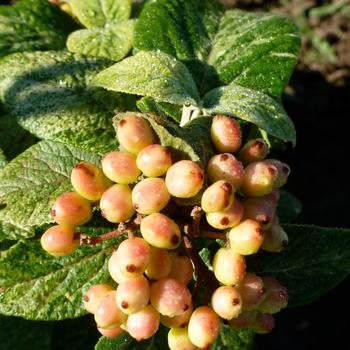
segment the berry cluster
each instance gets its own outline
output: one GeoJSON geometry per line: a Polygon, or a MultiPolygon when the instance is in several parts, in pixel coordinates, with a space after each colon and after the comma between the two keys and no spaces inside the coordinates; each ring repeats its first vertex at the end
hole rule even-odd
{"type": "Polygon", "coordinates": [[[279,223],[276,213],[280,187],[284,185],[290,172],[288,165],[274,159],[266,159],[269,148],[263,139],[248,140],[242,147],[242,134],[240,126],[235,119],[220,115],[214,116],[211,128],[211,139],[218,152],[208,162],[205,172],[196,162],[181,159],[173,162],[174,156],[171,149],[156,143],[156,138],[148,122],[138,115],[128,114],[118,124],[117,134],[121,150],[109,153],[101,161],[101,169],[94,164],[82,162],[72,170],[71,181],[75,192],[65,193],[56,200],[51,212],[57,224],[46,231],[41,238],[42,247],[52,255],[59,256],[69,254],[85,241],[80,238],[75,228],[91,220],[92,207],[99,207],[102,216],[110,222],[119,224],[121,233],[128,232],[129,236],[118,247],[109,260],[109,273],[117,285],[116,289],[110,285],[101,284],[91,287],[84,296],[85,309],[94,314],[99,332],[108,337],[114,337],[125,331],[138,340],[150,338],[157,332],[160,323],[170,328],[168,342],[171,350],[207,349],[215,340],[219,332],[220,318],[226,320],[233,329],[250,328],[261,334],[271,331],[274,325],[273,315],[287,305],[288,292],[274,277],[262,277],[246,272],[245,256],[256,253],[260,248],[270,252],[280,252],[288,243],[288,237],[279,223]],[[204,264],[192,243],[198,237],[219,238],[227,243],[215,253],[211,272],[204,264]],[[190,212],[181,206],[184,199],[192,199],[198,203],[190,212]],[[197,307],[198,291],[205,284],[204,305],[197,307]]]}

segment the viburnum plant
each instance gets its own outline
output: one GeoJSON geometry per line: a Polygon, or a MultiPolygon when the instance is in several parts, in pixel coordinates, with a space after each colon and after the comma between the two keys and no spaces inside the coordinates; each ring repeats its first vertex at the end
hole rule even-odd
{"type": "MultiPolygon", "coordinates": [[[[214,0],[150,0],[141,5],[132,4],[131,0],[48,1],[44,0],[21,0],[15,6],[0,6],[0,97],[2,105],[0,119],[0,314],[32,320],[53,321],[76,318],[93,312],[97,328],[102,335],[94,349],[162,349],[181,350],[204,349],[251,349],[255,333],[269,333],[274,327],[274,314],[285,308],[311,303],[347,276],[349,264],[341,260],[347,257],[350,237],[348,230],[290,224],[300,213],[301,203],[283,188],[290,173],[290,167],[278,158],[281,149],[296,145],[295,127],[281,105],[281,96],[296,63],[300,45],[299,33],[291,19],[279,15],[226,9],[214,0]]],[[[43,338],[45,322],[36,332],[43,338]]]]}

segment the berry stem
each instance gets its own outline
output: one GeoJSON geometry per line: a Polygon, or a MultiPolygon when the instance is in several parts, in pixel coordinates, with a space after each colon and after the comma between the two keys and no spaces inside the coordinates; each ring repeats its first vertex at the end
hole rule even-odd
{"type": "Polygon", "coordinates": [[[193,220],[192,225],[192,232],[193,238],[199,238],[200,236],[200,223],[203,212],[201,206],[194,206],[190,214],[193,220]]]}
{"type": "Polygon", "coordinates": [[[214,239],[224,240],[226,243],[227,239],[227,238],[225,234],[217,232],[204,230],[205,231],[201,231],[202,238],[203,237],[214,239]]]}
{"type": "Polygon", "coordinates": [[[94,237],[89,236],[83,233],[79,233],[79,232],[75,234],[75,239],[80,239],[80,245],[85,245],[94,246],[105,241],[107,241],[120,236],[124,234],[125,232],[126,231],[122,230],[117,229],[107,233],[100,236],[94,237]]]}

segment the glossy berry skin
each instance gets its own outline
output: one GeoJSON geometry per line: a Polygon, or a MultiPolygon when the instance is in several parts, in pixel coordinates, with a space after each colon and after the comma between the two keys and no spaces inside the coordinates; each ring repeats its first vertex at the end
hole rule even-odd
{"type": "Polygon", "coordinates": [[[235,190],[232,184],[224,180],[219,180],[207,188],[202,195],[201,204],[202,209],[207,213],[211,213],[225,210],[233,204],[235,190]]]}
{"type": "Polygon", "coordinates": [[[234,329],[241,329],[252,328],[252,327],[257,316],[257,310],[253,310],[251,311],[244,311],[238,315],[238,317],[232,319],[229,323],[230,327],[234,329]]]}
{"type": "Polygon", "coordinates": [[[262,245],[264,238],[264,232],[260,224],[254,220],[246,219],[236,226],[230,229],[228,236],[230,246],[232,250],[239,254],[244,255],[250,255],[256,253],[262,245]]]}
{"type": "Polygon", "coordinates": [[[99,303],[102,297],[114,289],[113,287],[107,284],[98,284],[93,286],[83,295],[84,306],[87,311],[93,314],[96,312],[99,303]]]}
{"type": "Polygon", "coordinates": [[[182,160],[173,164],[168,170],[166,174],[165,182],[169,192],[172,196],[180,198],[187,198],[194,197],[201,189],[203,185],[204,181],[204,173],[200,166],[196,163],[192,161],[188,160],[182,160]]]}
{"type": "Polygon", "coordinates": [[[256,310],[259,306],[266,296],[266,292],[262,278],[252,273],[247,273],[245,276],[243,281],[239,284],[238,289],[241,294],[243,303],[243,310],[246,311],[256,310]]]}
{"type": "Polygon", "coordinates": [[[267,155],[269,150],[268,146],[265,140],[264,140],[260,138],[252,140],[251,140],[246,143],[242,148],[239,153],[240,158],[243,163],[245,164],[249,164],[255,162],[260,161],[266,158],[267,155]]]}
{"type": "Polygon", "coordinates": [[[148,304],[150,295],[150,289],[149,284],[147,279],[142,276],[130,279],[129,279],[119,284],[117,288],[116,295],[116,299],[118,307],[126,314],[131,314],[136,312],[142,309],[148,304]]]}
{"type": "Polygon", "coordinates": [[[289,176],[291,171],[289,166],[286,164],[278,160],[272,159],[266,159],[266,162],[276,167],[278,175],[274,184],[274,188],[279,188],[283,186],[284,186],[287,181],[288,176],[289,176]]]}
{"type": "Polygon", "coordinates": [[[186,285],[192,281],[193,277],[194,268],[190,258],[187,256],[181,253],[170,253],[171,259],[171,270],[169,274],[169,277],[177,280],[186,285]]]}
{"type": "Polygon", "coordinates": [[[217,288],[213,294],[211,299],[212,307],[217,314],[222,318],[227,320],[231,320],[233,318],[237,317],[242,311],[242,299],[240,293],[237,288],[229,286],[222,286],[217,288]]]}
{"type": "Polygon", "coordinates": [[[137,180],[141,173],[136,164],[136,156],[130,153],[126,152],[119,151],[115,151],[109,153],[102,158],[101,163],[102,168],[103,172],[108,178],[114,182],[121,184],[129,184],[133,183],[137,180]]]}
{"type": "Polygon", "coordinates": [[[124,313],[119,309],[116,303],[116,291],[110,291],[102,297],[99,303],[95,313],[95,320],[99,328],[108,329],[113,329],[118,327],[125,321],[126,317],[124,313]]]}
{"type": "Polygon", "coordinates": [[[100,199],[102,195],[112,184],[110,180],[104,175],[101,169],[94,164],[87,162],[81,162],[73,168],[71,175],[71,182],[73,187],[75,191],[83,197],[91,201],[96,201],[100,199]]]}
{"type": "Polygon", "coordinates": [[[235,253],[232,249],[228,248],[220,248],[216,253],[214,257],[213,264],[213,269],[216,279],[221,283],[228,286],[232,286],[238,284],[244,279],[246,267],[245,259],[242,255],[235,253]]]}
{"type": "Polygon", "coordinates": [[[160,322],[165,326],[169,328],[174,328],[181,327],[181,328],[185,327],[188,323],[193,311],[193,304],[191,303],[190,307],[186,311],[181,314],[177,316],[172,317],[166,316],[161,315],[160,322]]]}
{"type": "Polygon", "coordinates": [[[121,327],[117,327],[112,329],[105,329],[97,327],[98,331],[104,336],[108,338],[113,338],[117,337],[123,333],[124,331],[121,327]]]}
{"type": "Polygon", "coordinates": [[[262,277],[262,278],[266,292],[266,297],[259,306],[259,311],[263,313],[267,313],[272,314],[278,313],[281,309],[286,307],[288,303],[288,294],[287,289],[278,282],[275,278],[270,276],[262,277]]]}
{"type": "Polygon", "coordinates": [[[216,149],[220,152],[227,152],[234,153],[238,151],[241,146],[242,140],[242,134],[240,126],[238,122],[234,119],[227,116],[221,115],[216,115],[213,119],[211,127],[211,138],[214,144],[216,149]]]}
{"type": "Polygon", "coordinates": [[[169,148],[162,146],[158,144],[153,144],[146,147],[140,151],[137,157],[137,166],[142,172],[145,176],[150,177],[158,177],[164,175],[169,168],[172,164],[171,153],[169,148]]]}
{"type": "Polygon", "coordinates": [[[118,268],[122,274],[129,278],[133,278],[138,277],[143,274],[149,261],[150,255],[150,247],[148,243],[143,239],[138,237],[127,239],[120,243],[119,247],[111,256],[109,264],[118,268]]]}
{"type": "Polygon", "coordinates": [[[150,257],[149,262],[146,268],[145,273],[148,278],[156,280],[162,279],[168,276],[171,270],[172,266],[171,259],[170,255],[166,249],[162,249],[151,246],[150,257]]]}
{"type": "Polygon", "coordinates": [[[55,221],[57,223],[61,225],[76,226],[82,225],[90,220],[92,215],[92,210],[90,202],[75,192],[69,192],[65,193],[58,197],[51,210],[51,214],[55,221]]]}
{"type": "Polygon", "coordinates": [[[129,279],[129,277],[125,276],[120,270],[118,265],[115,262],[115,255],[114,258],[110,258],[108,264],[108,270],[110,275],[113,280],[119,284],[129,279]]]}
{"type": "Polygon", "coordinates": [[[230,207],[223,211],[210,213],[206,214],[206,218],[208,223],[214,228],[222,230],[233,227],[239,224],[244,214],[243,207],[239,199],[236,197],[230,207]]]}
{"type": "Polygon", "coordinates": [[[142,219],[140,227],[141,234],[146,241],[153,246],[159,248],[170,249],[174,249],[178,247],[181,241],[181,235],[179,227],[175,222],[165,215],[160,213],[154,213],[149,215],[142,219]]]}
{"type": "Polygon", "coordinates": [[[117,129],[117,136],[119,143],[123,149],[131,153],[136,154],[144,148],[149,145],[154,143],[154,137],[153,132],[148,122],[143,118],[139,116],[133,114],[129,114],[119,121],[117,129]]]}
{"type": "Polygon", "coordinates": [[[193,312],[189,322],[188,328],[188,332],[190,340],[193,344],[200,348],[205,348],[211,345],[216,339],[219,333],[220,323],[219,318],[212,308],[205,306],[200,306],[193,312]]]}
{"type": "Polygon", "coordinates": [[[279,252],[287,248],[289,241],[288,235],[280,225],[279,222],[277,215],[276,214],[272,221],[271,227],[265,231],[265,237],[262,245],[261,248],[266,251],[271,252],[279,252]]]}
{"type": "Polygon", "coordinates": [[[171,328],[168,334],[168,345],[170,349],[171,350],[195,350],[198,348],[193,344],[192,344],[190,340],[188,335],[188,331],[187,327],[183,328],[171,328]]]}
{"type": "Polygon", "coordinates": [[[220,180],[224,180],[231,183],[234,187],[237,192],[240,189],[242,185],[244,177],[244,169],[242,163],[235,158],[232,154],[228,153],[221,154],[215,155],[208,161],[207,170],[209,181],[213,183],[220,180]]]}
{"type": "Polygon", "coordinates": [[[272,192],[275,187],[275,183],[277,179],[278,175],[278,170],[276,166],[266,161],[261,161],[249,164],[245,169],[245,173],[243,181],[242,190],[245,195],[252,197],[258,197],[266,195],[272,192]]]}
{"type": "Polygon", "coordinates": [[[51,255],[56,256],[64,256],[69,254],[76,250],[79,246],[79,239],[74,239],[75,232],[73,228],[69,226],[55,225],[48,229],[41,237],[41,247],[51,255]]]}
{"type": "Polygon", "coordinates": [[[135,212],[132,206],[131,190],[128,185],[119,184],[115,184],[104,192],[100,201],[101,215],[107,220],[113,223],[118,223],[123,222],[129,220],[133,216],[135,212]]]}
{"type": "Polygon", "coordinates": [[[136,313],[129,315],[127,322],[127,330],[130,335],[134,338],[139,341],[150,338],[156,333],[159,327],[160,315],[158,311],[153,308],[150,304],[136,313]]]}
{"type": "Polygon", "coordinates": [[[273,329],[275,325],[275,321],[274,316],[270,314],[258,313],[251,327],[255,333],[260,334],[266,334],[270,333],[273,329]]]}
{"type": "Polygon", "coordinates": [[[166,206],[170,199],[170,194],[163,179],[159,178],[148,178],[143,180],[136,184],[132,191],[132,201],[133,207],[137,212],[145,215],[159,212],[166,206]]]}
{"type": "Polygon", "coordinates": [[[180,315],[190,308],[192,301],[190,292],[184,284],[174,279],[170,278],[166,278],[155,282],[151,285],[151,294],[150,298],[152,306],[162,315],[172,317],[180,315]]]}

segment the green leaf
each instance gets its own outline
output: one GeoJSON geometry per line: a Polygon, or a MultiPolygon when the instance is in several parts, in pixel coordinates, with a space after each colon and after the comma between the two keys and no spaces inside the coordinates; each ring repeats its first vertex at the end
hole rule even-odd
{"type": "Polygon", "coordinates": [[[186,66],[169,55],[159,52],[150,52],[142,51],[133,56],[129,57],[118,63],[106,69],[100,73],[93,79],[93,83],[108,90],[123,92],[139,95],[152,97],[156,102],[166,102],[174,104],[196,104],[199,98],[197,89],[192,77],[186,66]]]}
{"type": "Polygon", "coordinates": [[[4,57],[0,62],[0,97],[9,113],[16,118],[20,126],[29,131],[40,138],[50,139],[56,134],[65,130],[70,130],[78,132],[84,129],[111,129],[110,119],[113,114],[97,103],[92,97],[92,93],[87,88],[87,81],[97,72],[105,67],[110,61],[103,59],[90,58],[62,51],[47,51],[49,52],[19,53],[4,57]]]}
{"type": "Polygon", "coordinates": [[[260,275],[271,275],[277,278],[281,283],[287,287],[289,295],[289,306],[292,307],[311,303],[333,288],[345,278],[350,273],[350,229],[330,228],[302,225],[284,225],[284,229],[288,233],[289,239],[289,245],[287,249],[279,254],[271,253],[262,253],[257,256],[252,258],[248,263],[249,269],[260,275]]]}
{"type": "Polygon", "coordinates": [[[41,225],[53,222],[50,212],[50,208],[57,197],[63,193],[72,190],[70,179],[71,170],[78,163],[83,160],[98,164],[100,157],[95,153],[85,151],[75,146],[51,141],[41,141],[27,150],[8,164],[0,174],[0,202],[6,205],[0,212],[0,220],[23,229],[28,229],[32,227],[41,225]]]}
{"type": "Polygon", "coordinates": [[[0,57],[16,52],[42,50],[58,50],[64,48],[67,35],[78,27],[76,24],[65,12],[61,11],[58,7],[51,4],[46,0],[23,0],[18,2],[13,6],[0,6],[0,57]]]}
{"type": "Polygon", "coordinates": [[[281,190],[281,194],[280,198],[278,202],[277,214],[281,223],[290,223],[296,219],[299,215],[302,209],[302,205],[300,201],[292,194],[284,190],[281,190]]]}
{"type": "MultiPolygon", "coordinates": [[[[148,120],[152,128],[158,137],[161,144],[168,147],[172,148],[176,154],[174,154],[176,158],[182,158],[190,159],[200,164],[204,168],[208,160],[214,153],[213,146],[209,137],[211,123],[212,119],[207,117],[196,118],[192,122],[181,128],[176,124],[165,117],[159,116],[152,114],[144,114],[136,113],[138,115],[148,120]]],[[[117,131],[118,121],[129,114],[129,113],[118,113],[114,119],[114,126],[117,131]]],[[[130,113],[135,115],[135,113],[130,113]]]]}
{"type": "Polygon", "coordinates": [[[209,114],[217,114],[215,113],[230,115],[252,123],[264,130],[268,133],[284,141],[291,141],[294,145],[296,141],[296,135],[294,125],[284,110],[281,104],[267,95],[261,92],[236,85],[228,85],[228,86],[217,88],[209,92],[204,96],[203,103],[204,111],[209,114]]]}
{"type": "Polygon", "coordinates": [[[5,155],[1,147],[0,150],[0,170],[7,164],[7,160],[5,155]]]}
{"type": "Polygon", "coordinates": [[[132,1],[130,0],[83,0],[85,1],[77,0],[66,0],[70,5],[74,14],[84,26],[88,28],[103,27],[107,23],[116,20],[126,20],[130,18],[132,1]]]}
{"type": "MultiPolygon", "coordinates": [[[[70,255],[57,258],[49,255],[42,249],[39,240],[21,241],[2,254],[0,260],[0,313],[10,316],[14,315],[33,320],[58,320],[78,317],[85,314],[82,299],[83,295],[92,285],[111,282],[108,271],[108,260],[113,251],[122,238],[117,238],[92,247],[83,246],[70,255]]],[[[96,229],[95,233],[104,234],[107,230],[96,229]]]]}
{"type": "Polygon", "coordinates": [[[69,51],[76,53],[84,54],[90,56],[105,57],[115,61],[118,61],[125,57],[132,48],[133,41],[134,21],[132,20],[128,20],[124,21],[116,21],[107,23],[105,27],[101,28],[84,29],[78,30],[70,34],[67,40],[67,47],[69,51]]]}
{"type": "Polygon", "coordinates": [[[291,74],[296,63],[300,45],[300,38],[297,28],[289,18],[274,14],[253,13],[236,10],[221,11],[216,5],[216,1],[184,0],[156,0],[148,3],[142,11],[135,29],[135,40],[134,47],[138,50],[162,51],[173,56],[186,64],[196,78],[197,85],[200,91],[204,92],[219,85],[234,83],[253,89],[259,90],[274,97],[279,97],[291,74]]]}
{"type": "Polygon", "coordinates": [[[254,337],[254,332],[248,329],[240,330],[235,330],[227,326],[222,324],[220,330],[219,336],[215,342],[211,347],[212,350],[248,350],[252,348],[254,337]]]}
{"type": "Polygon", "coordinates": [[[0,242],[6,239],[7,240],[17,240],[25,238],[25,239],[34,237],[35,233],[35,229],[31,227],[27,228],[20,228],[9,224],[5,222],[0,222],[0,242]]]}

